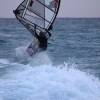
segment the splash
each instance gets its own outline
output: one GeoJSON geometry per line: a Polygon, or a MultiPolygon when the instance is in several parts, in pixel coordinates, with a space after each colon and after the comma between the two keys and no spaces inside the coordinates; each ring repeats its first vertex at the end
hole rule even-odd
{"type": "Polygon", "coordinates": [[[15,49],[16,58],[21,62],[25,61],[29,59],[29,57],[26,51],[27,46],[22,46],[15,49]]]}
{"type": "Polygon", "coordinates": [[[2,70],[0,81],[0,100],[100,100],[100,81],[94,77],[92,76],[87,75],[87,74],[76,69],[74,69],[74,65],[73,63],[71,68],[69,68],[69,64],[65,63],[59,66],[55,66],[51,64],[43,64],[39,65],[32,63],[26,65],[15,63],[6,62],[6,64],[2,62],[5,60],[1,60],[2,64],[0,62],[0,67],[5,66],[2,70]]]}
{"type": "Polygon", "coordinates": [[[39,66],[40,65],[47,64],[47,65],[52,63],[50,60],[46,51],[44,52],[42,52],[38,53],[32,57],[30,57],[26,51],[26,50],[28,46],[22,46],[15,49],[15,51],[16,57],[18,62],[19,60],[20,64],[22,61],[22,63],[25,62],[30,62],[31,65],[39,66]]]}

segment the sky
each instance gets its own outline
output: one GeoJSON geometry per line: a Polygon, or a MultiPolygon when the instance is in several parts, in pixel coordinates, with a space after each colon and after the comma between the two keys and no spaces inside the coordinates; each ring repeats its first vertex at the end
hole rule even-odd
{"type": "MultiPolygon", "coordinates": [[[[61,0],[61,4],[60,9],[58,16],[59,17],[76,17],[74,18],[79,17],[77,18],[82,17],[100,17],[100,0],[61,0]]],[[[14,15],[12,11],[20,4],[20,2],[24,1],[22,0],[0,0],[0,16],[1,18],[5,18],[14,17],[14,15]]]]}

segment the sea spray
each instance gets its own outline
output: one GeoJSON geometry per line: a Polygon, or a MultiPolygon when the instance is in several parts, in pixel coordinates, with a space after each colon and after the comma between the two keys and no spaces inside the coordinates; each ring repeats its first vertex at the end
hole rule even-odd
{"type": "Polygon", "coordinates": [[[46,51],[38,53],[34,54],[36,55],[30,56],[29,55],[26,50],[28,46],[22,46],[20,47],[19,47],[15,49],[16,59],[19,63],[28,63],[32,65],[38,66],[39,65],[47,64],[47,65],[52,63],[50,60],[50,59],[46,51]]]}
{"type": "MultiPolygon", "coordinates": [[[[55,66],[51,64],[47,64],[35,65],[37,66],[30,64],[30,63],[26,65],[15,63],[8,63],[9,68],[7,67],[6,69],[7,73],[2,73],[2,76],[0,80],[0,98],[2,98],[4,100],[99,100],[100,98],[100,81],[96,78],[94,76],[90,76],[88,75],[84,72],[79,71],[79,70],[74,68],[74,64],[70,69],[68,65],[69,64],[62,64],[63,68],[59,68],[62,66],[55,66]],[[68,71],[67,69],[68,67],[68,71]]],[[[2,65],[5,69],[5,63],[2,63],[2,65]]],[[[1,68],[1,64],[0,66],[1,68]]],[[[6,64],[7,66],[7,63],[6,64]]]]}

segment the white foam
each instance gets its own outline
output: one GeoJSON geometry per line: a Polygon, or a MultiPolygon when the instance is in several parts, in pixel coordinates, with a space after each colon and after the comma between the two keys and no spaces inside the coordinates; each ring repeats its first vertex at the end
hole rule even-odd
{"type": "Polygon", "coordinates": [[[0,37],[4,37],[2,36],[7,37],[8,37],[8,38],[13,36],[11,34],[1,33],[0,31],[0,37]]]}
{"type": "Polygon", "coordinates": [[[73,63],[73,67],[69,68],[68,64],[64,64],[59,66],[54,66],[49,64],[45,64],[37,66],[30,64],[26,65],[9,63],[8,65],[14,68],[12,69],[14,70],[7,69],[9,70],[6,76],[2,78],[0,78],[0,98],[2,98],[4,100],[100,100],[100,81],[94,77],[92,76],[90,76],[85,73],[73,68],[74,66],[74,64],[73,63]],[[62,67],[62,68],[59,67],[63,66],[62,67]]]}
{"type": "Polygon", "coordinates": [[[47,54],[47,52],[42,52],[38,53],[32,57],[30,56],[29,55],[26,50],[27,48],[27,46],[21,46],[23,47],[19,47],[15,49],[16,56],[19,61],[21,62],[25,61],[23,62],[28,61],[29,61],[31,65],[39,66],[40,65],[47,64],[51,64],[51,62],[47,54]]]}
{"type": "Polygon", "coordinates": [[[33,66],[48,65],[51,65],[52,64],[48,56],[47,52],[42,52],[38,53],[34,56],[33,57],[30,61],[30,65],[33,66]]]}
{"type": "Polygon", "coordinates": [[[22,46],[17,48],[16,47],[15,52],[16,56],[19,61],[25,61],[29,59],[30,58],[27,52],[26,53],[27,46],[22,46]]]}
{"type": "Polygon", "coordinates": [[[7,67],[3,65],[8,65],[10,62],[6,59],[0,59],[0,68],[2,68],[7,67]]]}

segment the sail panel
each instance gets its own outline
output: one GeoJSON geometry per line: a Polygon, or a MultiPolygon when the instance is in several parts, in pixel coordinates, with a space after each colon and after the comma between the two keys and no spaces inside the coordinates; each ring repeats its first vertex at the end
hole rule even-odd
{"type": "Polygon", "coordinates": [[[55,20],[59,10],[60,5],[60,1],[62,0],[46,0],[45,3],[50,9],[49,10],[52,9],[53,11],[52,12],[54,13],[50,13],[48,10],[47,8],[45,14],[46,16],[45,17],[50,19],[51,23],[52,24],[48,24],[46,28],[49,29],[51,27],[55,20]],[[48,12],[49,12],[49,16],[48,17],[48,12]]]}
{"type": "Polygon", "coordinates": [[[35,14],[28,11],[27,11],[24,17],[27,21],[28,20],[33,23],[43,28],[44,28],[45,23],[43,22],[45,22],[44,19],[43,19],[40,17],[39,17],[35,14]],[[34,17],[33,18],[33,16],[34,16],[34,17]]]}
{"type": "MultiPolygon", "coordinates": [[[[31,0],[28,6],[27,10],[33,11],[32,12],[35,12],[38,15],[44,18],[45,17],[45,6],[42,5],[37,0],[31,0]],[[33,2],[32,1],[33,1],[33,2]],[[32,2],[32,3],[31,3],[32,2]]],[[[42,2],[45,2],[45,0],[41,0],[42,2]]]]}

